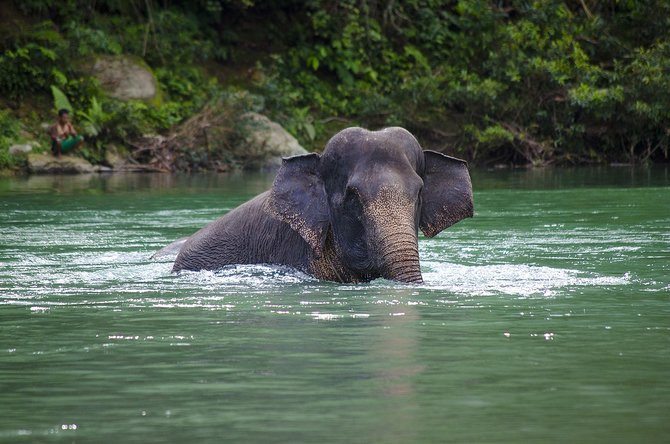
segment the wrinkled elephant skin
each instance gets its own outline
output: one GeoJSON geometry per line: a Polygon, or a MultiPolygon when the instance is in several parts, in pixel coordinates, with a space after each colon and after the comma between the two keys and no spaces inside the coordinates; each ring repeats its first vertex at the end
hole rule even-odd
{"type": "Polygon", "coordinates": [[[270,189],[203,228],[182,244],[172,271],[191,270],[215,270],[231,264],[275,264],[291,266],[321,279],[343,282],[360,282],[382,277],[403,282],[422,283],[417,240],[418,229],[430,238],[457,222],[474,214],[471,182],[466,162],[435,152],[422,150],[416,139],[406,130],[396,127],[377,131],[349,128],[338,133],[329,141],[323,153],[298,156],[285,159],[270,189]]]}

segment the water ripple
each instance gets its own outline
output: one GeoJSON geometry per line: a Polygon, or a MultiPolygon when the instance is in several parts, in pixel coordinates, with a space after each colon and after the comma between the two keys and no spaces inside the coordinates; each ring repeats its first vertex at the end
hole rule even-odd
{"type": "Polygon", "coordinates": [[[423,262],[428,271],[424,272],[425,287],[432,289],[442,289],[452,293],[479,296],[485,296],[505,294],[516,296],[530,296],[535,295],[554,296],[572,291],[577,287],[592,286],[613,286],[626,285],[630,283],[629,275],[619,276],[603,276],[592,273],[586,273],[574,270],[537,266],[504,264],[498,265],[481,265],[473,266],[436,262],[423,262]]]}
{"type": "MultiPolygon", "coordinates": [[[[171,262],[155,262],[148,260],[146,253],[103,252],[80,253],[63,263],[63,255],[42,257],[29,254],[13,265],[12,285],[0,285],[0,304],[31,305],[38,301],[40,305],[57,304],[89,304],[94,305],[125,304],[129,306],[151,305],[156,307],[175,306],[198,306],[204,308],[231,308],[225,303],[251,296],[258,299],[278,294],[317,295],[322,292],[330,296],[329,300],[346,299],[347,293],[371,290],[432,290],[453,295],[474,296],[508,295],[518,297],[538,296],[551,297],[569,294],[581,287],[597,286],[604,287],[628,285],[631,281],[630,275],[609,276],[575,270],[522,264],[468,265],[431,260],[422,262],[425,284],[414,286],[381,279],[365,284],[338,284],[321,281],[288,267],[265,265],[241,265],[231,266],[219,271],[186,272],[171,274],[171,262]]],[[[299,305],[315,306],[325,302],[316,299],[304,298],[297,301],[299,305]]]]}

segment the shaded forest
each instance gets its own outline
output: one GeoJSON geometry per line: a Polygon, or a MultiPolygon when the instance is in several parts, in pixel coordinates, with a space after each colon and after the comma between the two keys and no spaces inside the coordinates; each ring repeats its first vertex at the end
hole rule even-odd
{"type": "MultiPolygon", "coordinates": [[[[100,162],[111,143],[132,152],[143,135],[168,132],[214,101],[235,112],[260,111],[281,124],[309,150],[319,151],[332,134],[343,127],[358,125],[373,129],[400,124],[415,133],[425,147],[461,157],[477,165],[554,165],[667,162],[670,131],[670,3],[662,0],[487,1],[406,0],[280,1],[230,0],[166,1],[148,0],[6,0],[0,2],[0,168],[14,167],[18,162],[6,153],[9,145],[19,140],[47,137],[38,131],[43,122],[53,120],[53,109],[64,101],[73,108],[76,122],[84,129],[89,141],[81,155],[94,162],[100,162]],[[95,56],[122,54],[135,56],[149,67],[158,81],[160,96],[153,101],[124,101],[108,97],[86,67],[95,56]]],[[[224,143],[219,153],[192,147],[183,169],[205,168],[226,158],[224,143]]]]}

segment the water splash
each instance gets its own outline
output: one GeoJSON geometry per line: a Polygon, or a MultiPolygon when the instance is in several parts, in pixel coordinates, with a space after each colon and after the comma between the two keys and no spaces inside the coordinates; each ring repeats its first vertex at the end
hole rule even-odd
{"type": "Polygon", "coordinates": [[[474,265],[465,265],[436,262],[424,262],[424,287],[432,289],[439,289],[457,294],[477,296],[506,295],[519,296],[557,296],[568,293],[578,287],[595,286],[613,286],[626,285],[630,283],[630,276],[604,276],[575,270],[518,264],[474,265]]]}
{"type": "Polygon", "coordinates": [[[281,304],[273,306],[277,298],[293,298],[290,303],[312,309],[314,319],[334,319],[319,309],[319,305],[330,305],[353,298],[371,298],[368,302],[377,300],[386,305],[394,305],[395,293],[412,294],[411,300],[419,305],[426,296],[425,290],[456,297],[480,297],[502,295],[518,297],[558,297],[570,294],[579,288],[621,286],[631,283],[631,276],[605,276],[576,270],[518,264],[470,265],[432,261],[423,261],[424,284],[416,286],[380,279],[364,284],[339,284],[321,281],[289,267],[265,265],[236,265],[217,271],[171,273],[171,263],[149,261],[145,252],[86,252],[75,255],[59,253],[43,256],[28,255],[14,264],[11,287],[0,285],[0,304],[24,305],[34,307],[32,313],[44,312],[49,306],[60,305],[150,307],[194,307],[230,310],[242,301],[251,299],[280,313],[284,308],[281,304]],[[389,297],[379,298],[379,293],[385,293],[389,297]]]}

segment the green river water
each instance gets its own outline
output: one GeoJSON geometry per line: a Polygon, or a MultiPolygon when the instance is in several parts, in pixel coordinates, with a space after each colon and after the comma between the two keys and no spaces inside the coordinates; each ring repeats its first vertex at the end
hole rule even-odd
{"type": "Polygon", "coordinates": [[[0,178],[0,442],[149,443],[253,442],[320,443],[484,443],[667,442],[670,437],[670,169],[603,168],[597,169],[472,172],[477,214],[432,238],[419,240],[425,284],[416,287],[380,280],[358,286],[323,282],[283,267],[239,266],[217,272],[170,274],[171,262],[148,260],[155,249],[192,232],[270,186],[271,175],[131,175],[0,178]]]}

